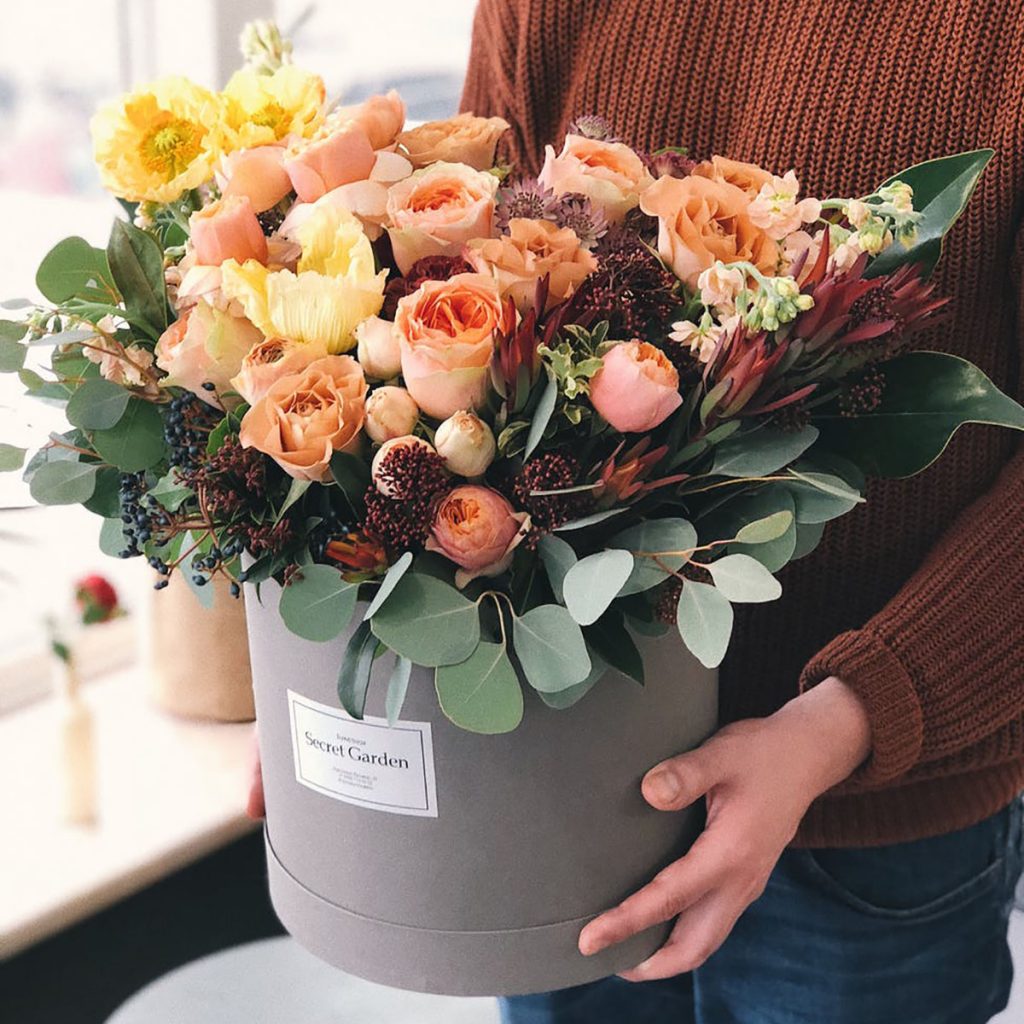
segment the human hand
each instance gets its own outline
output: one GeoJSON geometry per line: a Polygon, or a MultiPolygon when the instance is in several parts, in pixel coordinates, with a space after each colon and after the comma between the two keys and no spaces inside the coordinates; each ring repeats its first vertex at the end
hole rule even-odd
{"type": "Polygon", "coordinates": [[[246,809],[246,815],[255,820],[259,820],[265,817],[265,809],[263,785],[259,751],[256,732],[254,728],[251,758],[251,777],[246,809]]]}
{"type": "Polygon", "coordinates": [[[580,952],[589,956],[660,922],[677,919],[667,943],[650,958],[621,976],[634,982],[666,978],[697,968],[721,945],[744,910],[761,894],[777,861],[793,837],[811,801],[850,775],[870,753],[870,726],[865,707],[853,691],[834,676],[796,697],[769,718],[744,720],[723,728],[697,749],[662,762],[647,773],[642,784],[644,798],[659,811],[679,811],[706,795],[708,824],[686,856],[668,866],[646,886],[584,927],[579,939],[580,952]]]}

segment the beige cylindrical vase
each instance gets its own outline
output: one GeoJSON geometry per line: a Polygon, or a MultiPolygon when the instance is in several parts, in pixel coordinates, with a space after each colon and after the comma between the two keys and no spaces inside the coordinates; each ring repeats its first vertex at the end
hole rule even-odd
{"type": "Polygon", "coordinates": [[[230,595],[228,581],[216,577],[206,585],[214,590],[212,607],[204,607],[185,581],[175,574],[166,588],[153,594],[150,604],[145,653],[153,700],[163,709],[183,717],[231,722],[251,721],[255,718],[244,603],[230,595]]]}

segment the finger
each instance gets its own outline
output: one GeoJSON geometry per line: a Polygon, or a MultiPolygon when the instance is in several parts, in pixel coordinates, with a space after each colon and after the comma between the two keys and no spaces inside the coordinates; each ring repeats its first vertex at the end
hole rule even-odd
{"type": "Polygon", "coordinates": [[[621,973],[620,977],[632,982],[650,981],[668,978],[692,971],[703,965],[727,938],[746,906],[736,894],[727,890],[717,890],[709,894],[680,915],[666,944],[649,958],[631,970],[621,973]]]}
{"type": "Polygon", "coordinates": [[[666,811],[679,810],[695,802],[720,780],[721,772],[713,743],[710,742],[694,750],[663,761],[647,772],[642,783],[642,793],[649,804],[657,809],[666,811]]]}
{"type": "Polygon", "coordinates": [[[720,882],[724,871],[722,859],[714,854],[714,845],[703,841],[706,835],[700,837],[686,856],[665,868],[648,884],[615,907],[588,924],[581,932],[578,945],[582,955],[591,955],[659,923],[669,920],[697,901],[720,882]]]}
{"type": "Polygon", "coordinates": [[[260,759],[258,746],[254,741],[251,769],[250,785],[246,808],[246,815],[253,820],[259,820],[265,817],[265,801],[260,759]]]}

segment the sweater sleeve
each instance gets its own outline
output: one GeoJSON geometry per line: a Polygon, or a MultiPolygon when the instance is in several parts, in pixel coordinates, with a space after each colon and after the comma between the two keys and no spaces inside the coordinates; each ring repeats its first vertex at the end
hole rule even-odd
{"type": "Polygon", "coordinates": [[[883,609],[859,629],[841,634],[810,660],[801,677],[802,690],[831,675],[839,677],[861,697],[869,713],[873,734],[871,757],[840,789],[848,793],[884,787],[932,763],[954,757],[1024,718],[1024,451],[1018,451],[991,489],[960,515],[917,571],[883,609]]]}

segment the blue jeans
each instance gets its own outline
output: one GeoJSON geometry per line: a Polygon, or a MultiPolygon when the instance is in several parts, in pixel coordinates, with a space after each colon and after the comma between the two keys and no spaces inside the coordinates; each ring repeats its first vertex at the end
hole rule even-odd
{"type": "Polygon", "coordinates": [[[1013,973],[1006,935],[1015,887],[1022,870],[1022,804],[1016,799],[1006,810],[968,829],[919,841],[866,849],[786,850],[762,895],[746,912],[722,947],[699,969],[671,980],[634,984],[615,978],[548,994],[503,1000],[503,1024],[982,1024],[1006,1006],[1013,973]]]}

